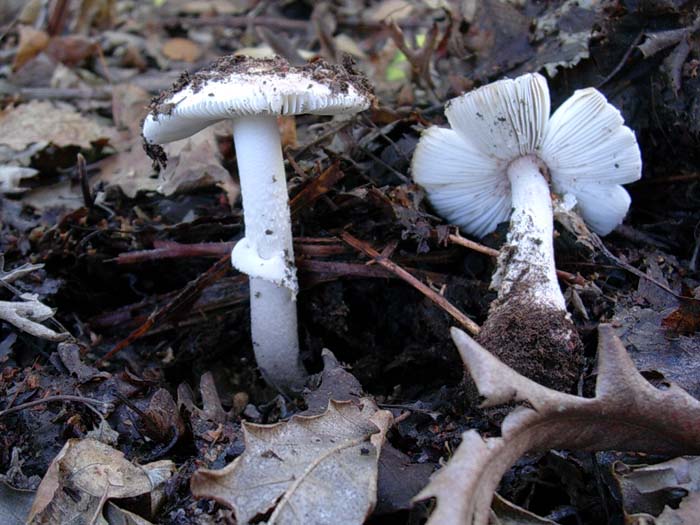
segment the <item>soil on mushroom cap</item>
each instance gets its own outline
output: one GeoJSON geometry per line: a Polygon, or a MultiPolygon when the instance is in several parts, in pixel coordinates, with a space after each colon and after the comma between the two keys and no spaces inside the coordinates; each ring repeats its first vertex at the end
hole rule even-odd
{"type": "Polygon", "coordinates": [[[301,66],[292,66],[284,59],[280,57],[266,58],[254,58],[236,55],[229,55],[218,59],[194,74],[184,72],[172,86],[150,101],[149,110],[154,117],[164,114],[168,116],[174,107],[164,103],[175,94],[188,87],[195,93],[201,91],[205,84],[212,81],[224,80],[233,75],[239,75],[252,78],[258,76],[276,76],[282,78],[289,73],[303,74],[311,80],[328,86],[332,93],[346,93],[352,84],[361,95],[373,100],[374,96],[373,89],[367,77],[355,69],[353,59],[348,56],[343,59],[342,65],[331,64],[321,59],[315,60],[301,66]]]}
{"type": "Polygon", "coordinates": [[[482,327],[478,342],[515,370],[538,383],[560,391],[571,392],[578,379],[582,364],[583,346],[573,325],[564,312],[547,308],[531,303],[519,303],[510,300],[508,304],[492,311],[482,327]]]}

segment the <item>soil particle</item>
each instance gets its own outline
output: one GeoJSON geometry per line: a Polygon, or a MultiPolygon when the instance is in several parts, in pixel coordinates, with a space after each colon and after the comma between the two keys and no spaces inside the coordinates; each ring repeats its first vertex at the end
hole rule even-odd
{"type": "Polygon", "coordinates": [[[582,363],[583,346],[573,325],[564,312],[531,304],[519,304],[510,300],[507,305],[492,311],[484,325],[478,338],[478,342],[519,373],[543,385],[564,392],[571,392],[578,380],[582,363]]]}
{"type": "Polygon", "coordinates": [[[159,145],[155,144],[151,144],[146,141],[145,137],[142,136],[142,140],[143,148],[147,155],[153,162],[153,167],[157,172],[161,168],[165,168],[167,164],[167,156],[163,148],[159,145]]]}
{"type": "Polygon", "coordinates": [[[229,55],[220,58],[194,74],[183,73],[171,88],[160,93],[158,97],[153,98],[149,106],[150,112],[156,119],[159,114],[168,114],[173,108],[164,102],[183,89],[189,88],[195,93],[199,92],[208,82],[224,80],[235,75],[251,78],[258,77],[277,77],[284,78],[289,72],[304,75],[310,80],[328,86],[332,93],[346,93],[351,85],[370,100],[374,100],[373,89],[368,79],[361,73],[355,69],[355,64],[351,57],[344,57],[341,65],[329,63],[321,59],[315,60],[301,66],[291,66],[288,61],[278,56],[271,58],[253,58],[245,56],[229,55]]]}

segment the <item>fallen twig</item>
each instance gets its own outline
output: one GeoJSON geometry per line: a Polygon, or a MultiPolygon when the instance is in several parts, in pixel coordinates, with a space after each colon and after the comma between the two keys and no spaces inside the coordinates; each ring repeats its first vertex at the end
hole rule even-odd
{"type": "Polygon", "coordinates": [[[356,238],[347,232],[343,232],[340,237],[352,247],[362,252],[371,257],[379,264],[410,284],[448,313],[472,334],[478,334],[480,330],[479,326],[453,305],[444,297],[417,279],[407,271],[378,252],[367,243],[356,238]]]}
{"type": "Polygon", "coordinates": [[[28,402],[0,411],[0,418],[32,407],[53,402],[78,402],[90,405],[101,406],[105,408],[109,407],[111,403],[106,402],[84,397],[71,395],[55,395],[28,402]]]}

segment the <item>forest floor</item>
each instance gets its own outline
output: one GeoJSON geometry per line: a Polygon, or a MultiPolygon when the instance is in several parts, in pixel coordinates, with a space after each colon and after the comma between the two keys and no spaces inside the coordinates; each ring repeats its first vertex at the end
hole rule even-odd
{"type": "MultiPolygon", "coordinates": [[[[465,327],[447,311],[452,307],[481,326],[497,293],[489,289],[495,258],[482,252],[502,246],[509,224],[476,241],[481,252],[458,244],[457,231],[439,218],[411,177],[410,160],[422,131],[432,125],[445,127],[444,102],[485,83],[534,71],[547,75],[554,109],[579,88],[595,86],[618,108],[640,144],[644,176],[626,187],[633,200],[626,222],[597,244],[556,223],[556,267],[575,276],[560,283],[586,352],[577,393],[591,397],[596,380],[600,325],[611,325],[638,369],[661,393],[636,407],[621,408],[622,393],[609,405],[641,433],[678,423],[690,437],[700,426],[700,301],[700,13],[692,0],[512,0],[259,1],[255,0],[58,0],[2,3],[0,15],[0,308],[19,302],[32,304],[36,316],[0,324],[0,523],[24,523],[33,502],[30,523],[134,523],[193,524],[246,522],[424,524],[436,500],[412,501],[472,430],[497,440],[504,413],[480,410],[469,375],[450,335],[451,326],[465,327]],[[151,99],[180,77],[232,52],[260,57],[278,54],[295,66],[315,57],[339,64],[347,53],[375,88],[377,106],[352,118],[305,116],[280,119],[301,290],[297,299],[302,357],[313,378],[300,399],[286,399],[264,383],[256,366],[250,338],[247,277],[230,267],[229,253],[245,231],[231,130],[221,124],[165,147],[169,165],[158,173],[142,148],[141,125],[151,99]],[[289,472],[270,464],[291,442],[305,459],[289,472]],[[671,383],[696,398],[679,407],[671,383]],[[322,517],[297,517],[290,509],[323,509],[322,517]],[[266,490],[281,470],[288,479],[277,491],[266,490]],[[351,473],[343,483],[331,475],[339,463],[351,473]],[[323,448],[320,435],[343,444],[323,448]],[[240,458],[219,477],[204,469],[220,470],[240,458]]],[[[552,437],[518,459],[501,479],[491,523],[579,525],[645,523],[696,525],[700,520],[700,460],[646,453],[613,424],[598,431],[619,446],[603,452],[552,437]]],[[[489,474],[477,470],[454,484],[448,497],[460,502],[472,497],[468,484],[489,474]]],[[[550,427],[563,435],[580,434],[596,424],[588,416],[550,427]]],[[[539,410],[535,397],[518,404],[539,410]]]]}

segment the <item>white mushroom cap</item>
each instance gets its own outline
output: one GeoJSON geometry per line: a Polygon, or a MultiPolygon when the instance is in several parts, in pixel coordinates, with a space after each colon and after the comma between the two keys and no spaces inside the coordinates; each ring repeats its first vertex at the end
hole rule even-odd
{"type": "Polygon", "coordinates": [[[353,114],[368,108],[374,98],[363,77],[354,74],[353,69],[318,61],[294,68],[281,58],[262,59],[234,56],[221,59],[208,68],[190,77],[185,75],[170,92],[163,95],[152,104],[152,110],[144,121],[143,134],[146,141],[151,144],[161,144],[185,138],[218,121],[243,116],[266,115],[289,115],[306,113],[320,115],[353,114]]]}
{"type": "Polygon", "coordinates": [[[630,197],[621,185],[641,178],[641,155],[633,132],[625,126],[619,111],[607,102],[601,93],[592,88],[576,91],[549,119],[550,101],[546,80],[540,74],[527,74],[517,78],[497,81],[448,102],[445,112],[452,129],[430,128],[423,133],[413,158],[413,176],[427,191],[429,200],[441,215],[468,233],[482,236],[494,230],[499,223],[508,219],[511,209],[510,185],[507,174],[508,165],[517,158],[526,155],[536,155],[547,165],[553,191],[563,196],[575,197],[581,215],[595,232],[605,235],[622,222],[630,204],[630,197]]]}

